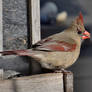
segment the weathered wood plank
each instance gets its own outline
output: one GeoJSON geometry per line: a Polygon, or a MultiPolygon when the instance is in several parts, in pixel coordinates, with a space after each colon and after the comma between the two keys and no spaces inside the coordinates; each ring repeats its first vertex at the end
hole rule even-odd
{"type": "Polygon", "coordinates": [[[56,74],[56,73],[51,74],[53,73],[49,74],[44,74],[38,75],[27,77],[19,78],[10,80],[6,80],[0,81],[0,92],[7,92],[5,91],[10,92],[63,92],[63,74],[59,73],[56,74]]]}
{"type": "Polygon", "coordinates": [[[28,34],[30,37],[29,41],[30,39],[30,44],[34,44],[35,43],[41,39],[40,28],[40,0],[28,0],[28,9],[29,7],[28,11],[29,19],[28,17],[29,21],[29,32],[28,34]],[[30,34],[29,35],[29,33],[30,33],[30,34]]]}
{"type": "Polygon", "coordinates": [[[3,30],[2,32],[3,28],[2,19],[2,13],[3,15],[2,10],[2,0],[0,0],[0,51],[4,50],[3,49],[3,30]]]}
{"type": "Polygon", "coordinates": [[[0,80],[3,80],[4,76],[3,78],[4,73],[3,69],[0,69],[0,80]]]}

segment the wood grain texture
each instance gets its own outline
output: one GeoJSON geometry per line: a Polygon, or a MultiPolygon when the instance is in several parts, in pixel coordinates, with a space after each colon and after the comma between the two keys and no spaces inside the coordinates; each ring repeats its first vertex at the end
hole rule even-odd
{"type": "Polygon", "coordinates": [[[29,15],[28,13],[29,17],[29,23],[30,29],[29,27],[30,31],[29,29],[30,33],[29,31],[31,37],[30,38],[30,43],[34,44],[35,43],[41,39],[40,28],[40,0],[29,0],[28,7],[29,5],[28,9],[29,7],[28,11],[29,15]]]}
{"type": "Polygon", "coordinates": [[[64,76],[63,80],[64,78],[64,92],[73,92],[73,74],[74,73],[71,72],[63,74],[63,78],[64,76]]]}
{"type": "Polygon", "coordinates": [[[50,73],[52,74],[44,74],[38,75],[27,77],[19,78],[10,80],[6,80],[0,81],[0,92],[6,92],[7,89],[7,92],[63,92],[63,75],[60,73],[52,73],[54,74],[50,73]]]}
{"type": "Polygon", "coordinates": [[[0,69],[0,80],[4,80],[3,79],[4,72],[3,69],[0,69]]]}
{"type": "Polygon", "coordinates": [[[2,7],[2,0],[0,0],[0,51],[4,50],[3,49],[3,31],[1,30],[3,30],[2,17],[3,13],[2,12],[3,7],[2,9],[3,5],[2,7]]]}

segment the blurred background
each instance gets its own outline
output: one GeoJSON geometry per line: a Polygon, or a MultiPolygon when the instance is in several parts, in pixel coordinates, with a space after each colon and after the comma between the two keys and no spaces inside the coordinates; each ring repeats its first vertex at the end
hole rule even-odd
{"type": "MultiPolygon", "coordinates": [[[[90,0],[40,0],[41,10],[41,17],[42,33],[42,38],[46,37],[50,35],[61,31],[69,26],[69,23],[71,23],[72,19],[78,15],[80,11],[83,13],[84,18],[84,22],[86,30],[87,30],[91,33],[91,37],[92,35],[92,11],[91,9],[92,5],[92,1],[90,0]]],[[[69,70],[71,70],[74,74],[74,92],[92,92],[92,37],[91,38],[90,40],[85,40],[82,45],[81,52],[80,56],[76,63],[69,68],[69,70]]]]}

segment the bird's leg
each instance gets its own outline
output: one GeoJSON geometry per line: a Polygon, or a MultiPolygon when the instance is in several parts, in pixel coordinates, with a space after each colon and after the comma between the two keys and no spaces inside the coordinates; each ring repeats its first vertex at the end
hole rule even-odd
{"type": "Polygon", "coordinates": [[[63,68],[59,69],[58,69],[53,72],[58,73],[62,73],[66,74],[67,73],[71,73],[71,71],[68,71],[63,68]]]}

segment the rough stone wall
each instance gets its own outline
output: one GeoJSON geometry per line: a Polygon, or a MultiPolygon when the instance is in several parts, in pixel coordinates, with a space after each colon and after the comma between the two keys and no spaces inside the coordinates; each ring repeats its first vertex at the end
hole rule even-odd
{"type": "Polygon", "coordinates": [[[26,49],[27,47],[27,42],[26,44],[27,38],[27,7],[26,0],[3,0],[3,31],[4,39],[3,37],[4,43],[4,50],[15,49],[26,49]]]}

